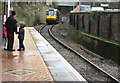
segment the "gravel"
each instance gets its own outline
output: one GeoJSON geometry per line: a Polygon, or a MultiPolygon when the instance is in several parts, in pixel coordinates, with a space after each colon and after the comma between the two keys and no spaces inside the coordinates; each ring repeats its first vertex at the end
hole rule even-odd
{"type": "MultiPolygon", "coordinates": [[[[119,68],[120,66],[116,64],[116,63],[109,59],[100,59],[99,55],[95,56],[97,55],[94,55],[94,53],[87,52],[86,49],[85,51],[81,45],[76,43],[72,40],[71,39],[67,33],[67,29],[66,26],[62,26],[62,27],[66,27],[65,28],[61,28],[61,25],[60,26],[59,24],[55,26],[52,30],[53,34],[59,39],[63,42],[71,47],[78,52],[83,56],[98,66],[110,74],[116,78],[120,80],[119,68]],[[82,47],[82,49],[80,48],[82,47]]],[[[74,56],[74,54],[66,53],[68,52],[63,49],[62,48],[61,46],[57,45],[53,46],[58,50],[63,57],[76,69],[84,78],[87,78],[87,80],[92,81],[101,80],[99,81],[103,81],[106,79],[102,78],[104,79],[98,79],[101,78],[99,75],[96,76],[95,74],[98,74],[95,72],[92,72],[90,68],[91,67],[89,67],[84,64],[83,66],[83,63],[79,57],[80,56],[74,56]],[[92,73],[96,73],[93,75],[92,74],[92,73]],[[91,73],[89,72],[90,70],[91,72],[91,73]]],[[[44,25],[42,25],[38,27],[37,25],[36,29],[38,30],[40,30],[38,29],[44,25]]]]}
{"type": "MultiPolygon", "coordinates": [[[[113,61],[109,59],[101,59],[100,60],[99,55],[95,56],[92,54],[87,52],[83,49],[81,49],[82,46],[81,45],[76,43],[72,40],[71,39],[67,33],[67,28],[65,27],[66,28],[61,28],[61,27],[59,24],[55,26],[56,27],[52,29],[53,34],[59,39],[63,42],[71,47],[81,54],[81,55],[85,57],[92,62],[98,66],[105,71],[119,80],[120,80],[120,76],[119,71],[120,65],[117,64],[113,61]]],[[[73,57],[71,58],[66,59],[71,63],[72,63],[74,62],[70,62],[72,58],[73,59],[76,61],[77,60],[73,57]]],[[[75,68],[76,63],[73,65],[75,68]]],[[[79,69],[79,65],[77,68],[76,66],[76,71],[78,67],[79,69]]]]}

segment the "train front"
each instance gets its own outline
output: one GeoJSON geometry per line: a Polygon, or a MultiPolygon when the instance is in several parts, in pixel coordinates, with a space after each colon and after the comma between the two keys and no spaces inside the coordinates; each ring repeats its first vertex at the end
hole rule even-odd
{"type": "Polygon", "coordinates": [[[57,9],[51,9],[47,10],[46,14],[47,12],[46,23],[50,24],[51,22],[53,24],[57,22],[58,18],[57,13],[57,9]]]}

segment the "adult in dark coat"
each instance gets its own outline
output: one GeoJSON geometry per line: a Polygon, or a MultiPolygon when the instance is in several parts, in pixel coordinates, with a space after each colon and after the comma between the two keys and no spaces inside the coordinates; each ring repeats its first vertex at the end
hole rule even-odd
{"type": "Polygon", "coordinates": [[[15,11],[11,11],[11,13],[10,17],[7,18],[6,23],[7,32],[8,34],[7,35],[8,39],[7,50],[10,51],[16,51],[13,49],[14,37],[14,32],[18,33],[17,32],[17,22],[15,18],[13,17],[16,15],[15,11]]]}

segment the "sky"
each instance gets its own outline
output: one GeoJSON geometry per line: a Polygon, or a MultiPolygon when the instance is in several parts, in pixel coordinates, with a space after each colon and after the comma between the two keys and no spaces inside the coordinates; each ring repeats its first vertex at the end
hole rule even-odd
{"type": "MultiPolygon", "coordinates": [[[[80,2],[78,1],[83,2],[108,2],[106,1],[111,2],[119,2],[120,0],[9,0],[12,2],[47,2],[45,1],[49,2],[53,1],[54,2],[80,2]]],[[[4,1],[8,2],[8,0],[0,0],[0,1],[4,2],[4,1]]]]}
{"type": "Polygon", "coordinates": [[[78,1],[83,2],[119,2],[120,0],[58,0],[58,2],[80,2],[78,1]]]}

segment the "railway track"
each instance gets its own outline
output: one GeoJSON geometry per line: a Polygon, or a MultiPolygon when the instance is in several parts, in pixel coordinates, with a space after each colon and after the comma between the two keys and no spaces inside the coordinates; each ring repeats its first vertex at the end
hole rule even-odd
{"type": "MultiPolygon", "coordinates": [[[[78,60],[73,60],[73,62],[77,62],[79,63],[75,63],[79,65],[79,68],[77,69],[81,75],[83,75],[84,78],[89,82],[102,81],[109,82],[118,83],[120,82],[119,80],[115,78],[111,75],[103,70],[93,63],[84,57],[72,48],[67,45],[58,39],[53,35],[51,30],[52,30],[53,27],[57,28],[54,26],[56,25],[48,25],[44,24],[46,25],[41,26],[39,30],[39,31],[43,37],[44,37],[59,51],[61,51],[61,55],[64,55],[63,57],[66,57],[65,55],[70,55],[68,56],[67,57],[71,58],[71,61],[73,58],[71,57],[76,57],[76,58],[80,57],[79,58],[78,60]]],[[[76,68],[78,66],[72,65],[76,68]]],[[[72,64],[72,61],[71,62],[70,64],[72,64]]]]}

